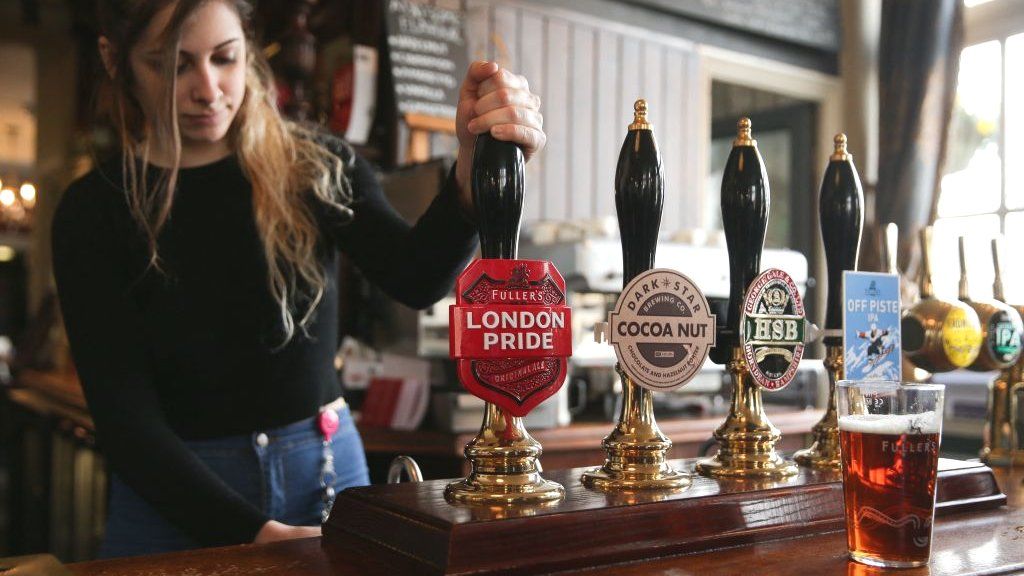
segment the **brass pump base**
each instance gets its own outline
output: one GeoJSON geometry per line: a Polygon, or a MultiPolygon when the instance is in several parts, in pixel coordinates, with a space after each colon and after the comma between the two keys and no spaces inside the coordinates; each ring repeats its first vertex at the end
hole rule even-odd
{"type": "Polygon", "coordinates": [[[724,423],[715,431],[714,436],[720,444],[719,452],[714,457],[702,460],[697,465],[695,470],[702,475],[719,478],[780,478],[797,474],[797,465],[785,460],[774,448],[781,436],[779,430],[769,422],[764,411],[760,388],[753,383],[741,349],[734,347],[732,359],[727,366],[734,383],[734,392],[730,411],[724,423]]]}
{"type": "Polygon", "coordinates": [[[493,404],[487,402],[483,422],[479,434],[465,447],[465,456],[471,461],[472,471],[468,477],[449,484],[445,490],[445,499],[451,503],[487,505],[508,504],[535,504],[564,498],[564,488],[560,484],[546,480],[540,474],[541,468],[538,458],[542,452],[541,445],[527,433],[521,418],[512,416],[493,404]]]}
{"type": "Polygon", "coordinates": [[[812,442],[811,446],[795,453],[794,458],[797,464],[809,468],[823,470],[837,470],[841,468],[841,463],[836,398],[836,382],[844,378],[845,372],[842,345],[837,345],[827,346],[826,357],[823,363],[829,375],[829,397],[826,411],[822,418],[812,429],[812,442]]]}
{"type": "Polygon", "coordinates": [[[588,488],[604,491],[673,490],[685,488],[691,484],[691,476],[670,466],[667,461],[667,455],[672,445],[671,440],[664,436],[658,427],[653,414],[653,392],[633,383],[620,367],[615,366],[623,382],[623,402],[619,420],[615,428],[602,442],[607,454],[604,466],[583,472],[581,483],[588,488]]]}
{"type": "Polygon", "coordinates": [[[982,461],[991,466],[1024,466],[1024,444],[1018,440],[1019,426],[1016,416],[1019,412],[1019,398],[1024,392],[1024,357],[1014,365],[1004,370],[990,383],[989,394],[988,420],[985,425],[984,446],[980,454],[982,461]]]}

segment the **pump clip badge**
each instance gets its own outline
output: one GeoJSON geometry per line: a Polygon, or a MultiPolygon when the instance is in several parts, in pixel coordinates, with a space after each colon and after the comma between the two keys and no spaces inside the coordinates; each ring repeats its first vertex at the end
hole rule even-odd
{"type": "Polygon", "coordinates": [[[456,304],[450,307],[450,356],[456,360],[459,379],[467,391],[504,409],[514,416],[524,416],[540,403],[558,391],[566,378],[567,358],[572,354],[571,311],[565,301],[565,282],[554,265],[545,260],[477,259],[461,274],[456,285],[456,304]]]}
{"type": "Polygon", "coordinates": [[[638,275],[624,288],[607,323],[599,325],[596,337],[599,342],[606,336],[615,349],[620,368],[637,384],[654,391],[670,390],[684,385],[693,378],[702,366],[716,338],[715,316],[711,313],[706,299],[700,290],[688,277],[670,269],[652,269],[638,275]]]}
{"type": "Polygon", "coordinates": [[[754,381],[765,390],[778,390],[784,388],[795,375],[804,351],[806,321],[804,308],[795,283],[787,273],[778,269],[768,269],[758,276],[747,289],[740,320],[740,339],[744,357],[754,381]]]}

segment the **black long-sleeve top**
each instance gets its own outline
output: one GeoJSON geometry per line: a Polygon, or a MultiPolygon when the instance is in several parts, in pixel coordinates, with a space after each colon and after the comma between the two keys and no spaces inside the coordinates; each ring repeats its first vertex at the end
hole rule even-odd
{"type": "MultiPolygon", "coordinates": [[[[186,446],[183,441],[249,433],[308,418],[341,393],[332,366],[337,344],[337,249],[347,253],[368,278],[396,300],[414,307],[426,307],[447,293],[476,247],[475,227],[460,213],[453,176],[414,227],[405,223],[384,198],[373,170],[359,157],[347,174],[353,187],[353,219],[347,224],[322,207],[313,206],[322,231],[318,255],[329,284],[306,336],[299,329],[288,345],[278,350],[282,333],[278,307],[269,290],[266,262],[255,223],[251,187],[234,155],[208,165],[181,170],[171,216],[158,239],[160,270],[149,267],[147,246],[128,210],[119,163],[103,165],[70,185],[61,201],[53,225],[53,261],[63,315],[73,355],[102,448],[113,471],[171,522],[203,545],[222,545],[249,542],[269,518],[220,480],[186,446]]],[[[348,149],[332,141],[331,149],[344,156],[348,149]]]]}

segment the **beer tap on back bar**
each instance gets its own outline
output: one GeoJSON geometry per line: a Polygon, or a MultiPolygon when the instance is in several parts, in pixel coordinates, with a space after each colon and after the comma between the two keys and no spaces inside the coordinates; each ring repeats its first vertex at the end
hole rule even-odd
{"type": "Polygon", "coordinates": [[[998,269],[997,245],[993,242],[993,260],[996,273],[993,289],[999,295],[996,299],[987,301],[971,299],[970,294],[965,249],[965,239],[962,235],[959,239],[959,251],[961,270],[959,293],[959,299],[973,308],[977,314],[982,328],[982,344],[980,353],[968,369],[975,371],[1003,370],[1013,366],[1021,357],[1021,339],[1024,328],[1020,314],[1012,307],[1001,301],[1002,295],[1001,278],[998,269]]]}
{"type": "Polygon", "coordinates": [[[981,346],[981,325],[976,312],[967,304],[957,301],[948,301],[936,298],[933,291],[931,268],[931,226],[920,230],[920,242],[922,253],[922,263],[919,286],[920,300],[904,313],[901,323],[901,339],[903,352],[913,364],[929,372],[945,372],[971,365],[978,356],[981,346]]]}
{"type": "MultiPolygon", "coordinates": [[[[1020,398],[1024,393],[1024,357],[1018,357],[1017,361],[1004,369],[989,385],[988,419],[984,431],[984,446],[980,454],[982,460],[991,465],[1024,465],[1024,433],[1019,413],[1020,398]]],[[[1005,303],[1000,263],[999,239],[992,238],[991,245],[994,271],[993,292],[994,300],[1005,303]]],[[[1011,306],[1018,315],[1024,315],[1024,306],[1011,306]]]]}
{"type": "Polygon", "coordinates": [[[768,178],[755,141],[752,137],[750,119],[744,118],[738,122],[738,133],[724,171],[721,193],[722,219],[729,253],[730,291],[725,330],[720,331],[711,357],[716,363],[727,364],[734,384],[733,397],[726,421],[713,433],[720,446],[718,454],[697,464],[697,471],[704,475],[716,477],[770,478],[796,474],[796,466],[784,460],[774,447],[782,435],[765,415],[760,387],[754,380],[749,362],[741,345],[741,321],[747,289],[758,276],[770,205],[770,194],[768,178]]]}
{"type": "Polygon", "coordinates": [[[836,405],[836,382],[844,378],[843,323],[843,271],[856,269],[864,219],[863,212],[864,197],[862,187],[851,155],[847,150],[846,134],[838,134],[834,140],[835,147],[823,179],[819,204],[820,224],[827,266],[828,288],[824,340],[826,355],[824,363],[830,381],[828,402],[825,415],[812,429],[812,445],[796,453],[794,459],[800,465],[820,469],[837,469],[841,466],[836,405]]]}
{"type": "Polygon", "coordinates": [[[899,275],[899,271],[897,262],[898,246],[898,227],[895,223],[889,222],[884,229],[880,231],[882,237],[880,245],[881,251],[881,264],[884,272],[891,274],[899,275]]]}

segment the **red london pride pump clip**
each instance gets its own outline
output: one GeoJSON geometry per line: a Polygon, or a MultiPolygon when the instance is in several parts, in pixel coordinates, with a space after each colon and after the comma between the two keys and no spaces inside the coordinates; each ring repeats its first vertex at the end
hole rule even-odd
{"type": "Polygon", "coordinates": [[[571,311],[565,301],[565,282],[554,265],[547,261],[504,259],[477,259],[461,274],[456,285],[456,304],[450,307],[450,356],[456,360],[460,381],[469,392],[504,409],[514,416],[524,416],[540,403],[558,391],[567,376],[567,358],[572,354],[571,311]]]}

